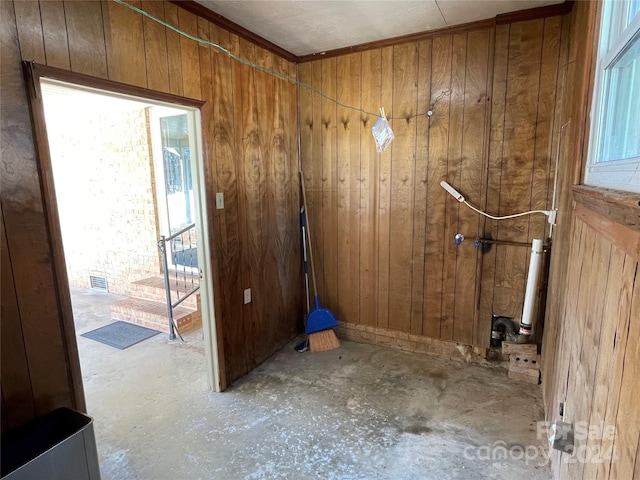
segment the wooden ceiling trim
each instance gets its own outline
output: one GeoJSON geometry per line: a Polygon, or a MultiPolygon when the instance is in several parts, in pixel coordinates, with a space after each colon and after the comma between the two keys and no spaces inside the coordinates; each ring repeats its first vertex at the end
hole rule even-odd
{"type": "Polygon", "coordinates": [[[192,0],[167,0],[171,3],[176,5],[185,10],[209,21],[216,25],[225,29],[232,33],[253,43],[291,62],[297,63],[299,59],[297,56],[279,46],[241,26],[223,16],[208,9],[192,0]]]}
{"type": "Polygon", "coordinates": [[[570,13],[573,7],[573,0],[566,0],[564,3],[529,9],[499,15],[494,18],[461,24],[428,31],[421,32],[357,45],[298,57],[298,62],[302,63],[320,59],[333,57],[375,49],[406,43],[425,40],[444,35],[448,35],[489,28],[497,24],[504,24],[554,16],[570,13]]]}
{"type": "Polygon", "coordinates": [[[328,51],[298,56],[243,27],[215,12],[192,0],[168,0],[168,1],[225,29],[289,61],[296,63],[302,63],[324,58],[328,58],[406,43],[430,39],[439,36],[459,33],[492,27],[494,25],[506,24],[559,15],[569,14],[573,8],[574,0],[567,0],[563,3],[534,8],[497,15],[495,18],[446,27],[439,29],[415,33],[341,48],[328,51]]]}
{"type": "Polygon", "coordinates": [[[552,16],[568,14],[572,11],[574,0],[566,0],[563,3],[551,5],[502,14],[496,16],[495,21],[497,25],[504,24],[513,23],[521,21],[525,21],[552,16]]]}
{"type": "Polygon", "coordinates": [[[468,32],[468,31],[484,29],[493,27],[495,23],[494,19],[488,19],[479,21],[411,34],[380,40],[318,53],[306,55],[298,57],[300,63],[321,59],[334,57],[397,45],[431,39],[440,36],[468,32]]]}

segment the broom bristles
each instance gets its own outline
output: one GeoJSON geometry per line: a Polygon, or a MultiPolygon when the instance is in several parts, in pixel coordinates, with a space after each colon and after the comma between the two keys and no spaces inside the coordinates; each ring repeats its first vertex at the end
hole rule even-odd
{"type": "Polygon", "coordinates": [[[311,352],[317,352],[331,350],[340,347],[340,342],[335,333],[332,329],[325,330],[309,334],[308,336],[309,342],[309,348],[311,352]]]}

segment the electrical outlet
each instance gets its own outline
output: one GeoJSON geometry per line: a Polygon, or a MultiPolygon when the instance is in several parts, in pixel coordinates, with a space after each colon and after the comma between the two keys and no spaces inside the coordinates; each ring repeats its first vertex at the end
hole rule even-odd
{"type": "Polygon", "coordinates": [[[251,290],[252,289],[248,288],[244,290],[244,304],[252,303],[251,302],[251,290]]]}
{"type": "Polygon", "coordinates": [[[221,192],[217,192],[215,197],[216,199],[216,209],[224,209],[224,194],[221,192]]]}

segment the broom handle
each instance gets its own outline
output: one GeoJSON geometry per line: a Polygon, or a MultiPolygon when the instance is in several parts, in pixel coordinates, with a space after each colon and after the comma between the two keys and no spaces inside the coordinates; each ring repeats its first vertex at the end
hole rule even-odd
{"type": "Polygon", "coordinates": [[[300,169],[300,177],[303,200],[303,203],[305,210],[307,222],[306,223],[306,230],[308,241],[308,246],[310,263],[312,275],[314,294],[314,299],[317,299],[318,295],[314,262],[311,237],[310,224],[308,212],[309,212],[307,205],[306,194],[304,183],[303,174],[300,169]]]}

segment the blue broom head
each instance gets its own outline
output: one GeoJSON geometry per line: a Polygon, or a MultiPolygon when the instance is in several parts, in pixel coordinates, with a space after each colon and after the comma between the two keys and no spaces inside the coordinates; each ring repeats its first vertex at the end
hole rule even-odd
{"type": "Polygon", "coordinates": [[[310,312],[307,319],[307,323],[305,331],[306,334],[310,334],[338,326],[338,322],[331,311],[325,308],[317,307],[310,312]]]}

